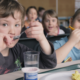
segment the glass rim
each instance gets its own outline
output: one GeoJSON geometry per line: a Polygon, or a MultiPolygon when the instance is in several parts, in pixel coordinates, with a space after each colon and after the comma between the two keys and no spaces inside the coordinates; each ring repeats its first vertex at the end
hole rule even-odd
{"type": "Polygon", "coordinates": [[[41,52],[37,51],[27,51],[23,52],[25,55],[29,53],[30,54],[39,54],[41,52]]]}

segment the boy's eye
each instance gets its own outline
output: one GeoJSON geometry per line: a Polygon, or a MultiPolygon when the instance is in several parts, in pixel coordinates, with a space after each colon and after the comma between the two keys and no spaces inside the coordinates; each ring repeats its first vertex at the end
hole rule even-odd
{"type": "Polygon", "coordinates": [[[21,25],[17,24],[15,26],[17,27],[21,25]]]}
{"type": "Polygon", "coordinates": [[[4,23],[3,26],[8,26],[8,24],[4,23]]]}
{"type": "Polygon", "coordinates": [[[80,23],[80,20],[78,20],[79,21],[80,23]]]}
{"type": "Polygon", "coordinates": [[[46,22],[49,22],[49,20],[46,20],[46,22]]]}
{"type": "Polygon", "coordinates": [[[56,20],[51,20],[54,22],[56,20]]]}

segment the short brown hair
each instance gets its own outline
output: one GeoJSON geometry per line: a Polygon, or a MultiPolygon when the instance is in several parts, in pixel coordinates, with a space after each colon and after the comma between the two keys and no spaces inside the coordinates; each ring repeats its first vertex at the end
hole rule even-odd
{"type": "Polygon", "coordinates": [[[15,11],[19,11],[21,14],[22,26],[24,24],[25,10],[25,8],[19,3],[15,0],[0,0],[0,18],[4,18],[10,16],[11,15],[14,19],[14,15],[15,11]]]}
{"type": "Polygon", "coordinates": [[[37,8],[35,6],[31,6],[29,7],[28,7],[26,11],[26,14],[27,16],[30,9],[35,9],[37,13],[37,8]]]}
{"type": "Polygon", "coordinates": [[[44,12],[42,19],[42,23],[45,30],[47,31],[45,26],[44,21],[46,17],[46,15],[50,15],[51,17],[55,17],[57,19],[58,25],[59,27],[59,22],[58,17],[55,11],[56,10],[48,10],[44,12]]]}

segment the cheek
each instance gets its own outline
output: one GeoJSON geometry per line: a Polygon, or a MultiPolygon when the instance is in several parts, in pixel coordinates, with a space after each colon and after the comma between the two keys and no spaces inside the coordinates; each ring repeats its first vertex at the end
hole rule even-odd
{"type": "Polygon", "coordinates": [[[9,29],[8,31],[8,28],[4,29],[0,28],[0,33],[8,33],[9,29]]]}
{"type": "Polygon", "coordinates": [[[58,24],[56,21],[54,22],[53,23],[54,26],[58,26],[58,24]]]}
{"type": "Polygon", "coordinates": [[[73,26],[75,28],[79,28],[80,27],[80,23],[79,22],[75,22],[73,26]]]}
{"type": "Polygon", "coordinates": [[[44,22],[45,27],[48,27],[49,25],[49,23],[48,22],[44,22]]]}
{"type": "Polygon", "coordinates": [[[28,17],[29,19],[31,16],[31,14],[29,14],[28,17]]]}
{"type": "Polygon", "coordinates": [[[37,15],[35,15],[35,18],[37,18],[37,15]]]}
{"type": "Polygon", "coordinates": [[[21,32],[21,28],[17,29],[16,30],[16,35],[19,35],[21,32]]]}

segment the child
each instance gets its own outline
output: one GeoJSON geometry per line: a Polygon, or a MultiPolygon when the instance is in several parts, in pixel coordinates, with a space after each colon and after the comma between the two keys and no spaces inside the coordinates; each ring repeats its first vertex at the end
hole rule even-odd
{"type": "MultiPolygon", "coordinates": [[[[34,22],[37,18],[37,10],[35,6],[31,6],[27,8],[29,9],[26,10],[27,19],[24,24],[24,27],[22,29],[22,33],[26,28],[27,27],[28,27],[30,23],[30,22],[34,22]]],[[[21,35],[21,38],[26,38],[27,37],[25,33],[21,35]]]]}
{"type": "Polygon", "coordinates": [[[42,22],[42,17],[45,11],[45,10],[43,7],[39,7],[38,10],[38,16],[37,20],[40,22],[42,22]]]}
{"type": "MultiPolygon", "coordinates": [[[[22,67],[24,66],[23,63],[24,61],[23,56],[23,52],[27,51],[31,51],[31,49],[30,49],[24,45],[23,45],[19,43],[18,44],[18,39],[15,40],[13,39],[15,35],[16,36],[20,35],[21,30],[21,26],[23,26],[23,23],[25,14],[23,6],[21,4],[14,0],[1,0],[0,3],[0,74],[4,74],[15,70],[19,68],[21,66],[17,66],[16,62],[17,60],[19,64],[20,63],[22,67]]],[[[26,33],[27,37],[31,38],[35,38],[40,44],[41,48],[39,60],[39,64],[40,66],[38,67],[43,68],[52,68],[56,66],[56,56],[54,50],[54,49],[51,43],[48,42],[43,33],[43,29],[41,23],[40,23],[36,21],[34,23],[33,21],[30,25],[30,28],[26,30],[26,33]]]]}
{"type": "Polygon", "coordinates": [[[56,51],[57,59],[57,63],[66,62],[66,60],[69,61],[74,60],[72,61],[79,60],[80,60],[80,9],[78,9],[72,17],[71,24],[71,25],[75,30],[71,32],[71,34],[69,38],[67,37],[62,38],[61,40],[57,41],[54,42],[54,46],[56,51]]]}
{"type": "Polygon", "coordinates": [[[42,23],[45,31],[46,31],[48,37],[49,36],[56,36],[60,34],[64,34],[65,32],[59,28],[59,22],[56,12],[53,10],[49,10],[45,11],[45,13],[43,15],[42,23]]]}

